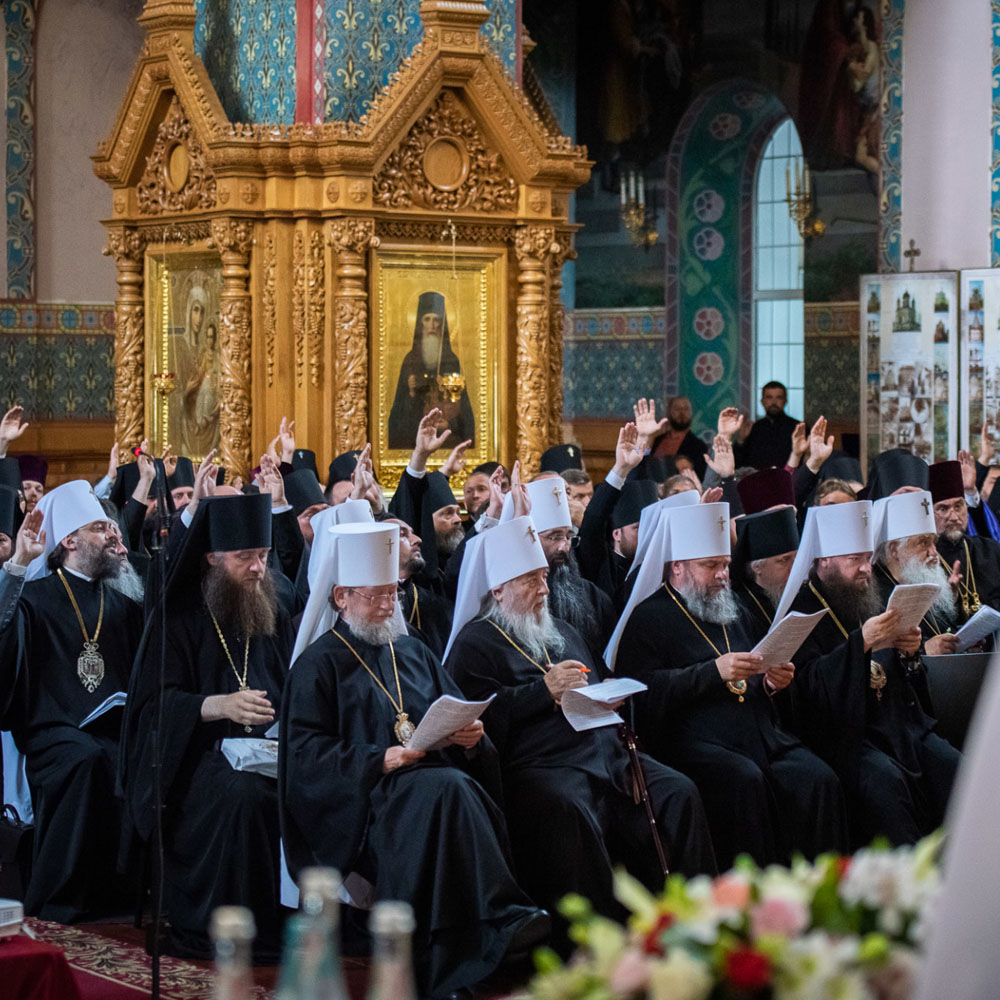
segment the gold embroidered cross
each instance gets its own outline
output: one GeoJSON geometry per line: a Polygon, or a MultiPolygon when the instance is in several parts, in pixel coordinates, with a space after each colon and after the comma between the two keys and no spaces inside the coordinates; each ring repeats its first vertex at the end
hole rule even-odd
{"type": "Polygon", "coordinates": [[[562,495],[563,491],[557,486],[553,488],[552,493],[554,497],[557,504],[561,503],[562,495]]]}
{"type": "Polygon", "coordinates": [[[534,544],[536,540],[536,536],[534,528],[529,524],[526,529],[526,534],[530,536],[532,544],[534,544]]]}
{"type": "Polygon", "coordinates": [[[725,531],[726,523],[726,519],[720,515],[719,521],[720,529],[720,533],[723,533],[725,531]]]}

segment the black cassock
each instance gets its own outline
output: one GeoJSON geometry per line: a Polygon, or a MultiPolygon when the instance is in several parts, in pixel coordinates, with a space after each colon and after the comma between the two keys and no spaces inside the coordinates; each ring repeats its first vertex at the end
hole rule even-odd
{"type": "MultiPolygon", "coordinates": [[[[956,542],[949,541],[944,535],[939,535],[937,543],[937,548],[950,574],[956,561],[960,562],[961,590],[967,582],[976,589],[980,602],[1000,611],[1000,544],[985,536],[964,537],[956,542]],[[966,556],[966,546],[971,560],[971,575],[968,571],[968,560],[966,556]]],[[[961,601],[958,605],[960,613],[959,625],[964,623],[965,617],[961,612],[961,601]]]]}
{"type": "MultiPolygon", "coordinates": [[[[26,913],[65,923],[129,905],[128,882],[114,876],[121,832],[121,806],[115,795],[115,775],[118,764],[121,710],[113,710],[82,731],[78,725],[112,693],[126,690],[142,627],[142,608],[104,583],[104,612],[97,646],[106,666],[103,680],[91,694],[78,677],[77,660],[83,650],[83,634],[61,578],[56,573],[25,584],[16,614],[0,636],[0,661],[5,695],[11,693],[10,706],[1,726],[12,731],[17,746],[24,755],[35,817],[33,868],[25,902],[26,913]]],[[[100,615],[101,586],[64,570],[89,634],[93,636],[100,615]]]]}
{"type": "MultiPolygon", "coordinates": [[[[279,911],[279,829],[277,787],[274,778],[233,769],[218,748],[222,738],[262,738],[270,723],[246,728],[228,720],[206,722],[201,719],[201,705],[207,696],[235,693],[240,686],[200,595],[168,608],[162,744],[164,805],[164,904],[171,929],[168,950],[180,956],[207,957],[212,953],[207,933],[212,910],[219,905],[244,905],[254,912],[257,928],[255,955],[264,962],[280,956],[281,934],[279,911]]],[[[123,729],[128,749],[123,759],[122,780],[128,813],[139,841],[149,842],[153,826],[152,747],[160,646],[159,621],[154,615],[147,627],[137,660],[123,729]]],[[[275,636],[250,639],[246,685],[251,689],[266,691],[277,717],[294,637],[289,618],[280,610],[275,636]]],[[[233,629],[222,629],[231,654],[242,675],[245,644],[233,629]]]]}
{"type": "MultiPolygon", "coordinates": [[[[895,844],[913,843],[941,824],[961,754],[936,732],[923,666],[908,669],[894,649],[866,654],[860,622],[840,621],[849,634],[845,637],[830,612],[818,624],[795,656],[796,677],[787,690],[788,725],[838,772],[847,795],[853,844],[859,846],[882,834],[895,844]],[[872,685],[871,662],[878,663],[887,674],[881,700],[872,685]]],[[[805,583],[791,609],[811,614],[825,606],[805,583]]],[[[822,595],[822,585],[814,579],[813,584],[822,595]]]]}
{"type": "MultiPolygon", "coordinates": [[[[326,632],[295,661],[287,683],[281,720],[280,789],[284,846],[291,875],[310,865],[333,866],[344,874],[356,873],[374,885],[376,899],[409,901],[415,913],[414,961],[420,995],[438,998],[484,979],[499,965],[519,924],[535,911],[511,875],[503,814],[471,772],[489,764],[492,748],[483,744],[470,754],[455,746],[427,753],[420,763],[382,774],[385,750],[400,744],[395,735],[396,709],[339,636],[326,632]]],[[[435,658],[420,640],[406,635],[390,645],[372,646],[359,639],[342,620],[335,627],[396,699],[392,652],[398,669],[403,709],[415,725],[441,694],[462,695],[435,658]]]]}
{"type": "Polygon", "coordinates": [[[757,644],[767,633],[771,627],[776,610],[769,596],[752,580],[746,578],[741,581],[732,583],[732,590],[741,610],[741,623],[752,646],[757,644]]]}
{"type": "Polygon", "coordinates": [[[721,678],[715,662],[719,655],[753,647],[739,621],[726,627],[697,619],[697,628],[676,602],[684,599],[664,585],[634,609],[622,637],[616,661],[616,673],[637,677],[649,686],[649,691],[635,698],[636,730],[643,744],[656,758],[679,768],[697,783],[706,810],[720,867],[729,867],[740,852],[747,852],[760,864],[788,860],[794,850],[811,858],[827,850],[845,851],[847,844],[846,814],[841,786],[831,768],[778,725],[777,713],[760,674],[749,679],[742,703],[721,678]]]}
{"type": "MultiPolygon", "coordinates": [[[[613,866],[623,864],[649,887],[662,887],[663,879],[644,806],[635,802],[628,756],[614,726],[576,733],[552,699],[540,668],[515,647],[490,620],[477,619],[464,626],[453,645],[445,665],[469,699],[498,695],[482,717],[487,730],[500,752],[506,810],[519,879],[538,904],[553,910],[564,894],[575,891],[589,898],[599,912],[620,917],[621,910],[612,892],[613,866]]],[[[707,823],[696,788],[688,778],[644,755],[642,761],[651,802],[670,870],[690,875],[717,870],[707,823]]],[[[555,660],[576,659],[595,670],[583,638],[571,626],[553,618],[566,646],[555,660]]]]}
{"type": "Polygon", "coordinates": [[[408,624],[438,658],[442,656],[450,635],[453,612],[453,605],[447,598],[417,584],[410,579],[399,584],[399,601],[402,613],[408,624]]]}

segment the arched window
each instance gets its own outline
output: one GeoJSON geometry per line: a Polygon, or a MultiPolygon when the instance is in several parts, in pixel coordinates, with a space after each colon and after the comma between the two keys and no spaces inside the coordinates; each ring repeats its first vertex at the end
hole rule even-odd
{"type": "Polygon", "coordinates": [[[757,416],[764,415],[760,403],[760,389],[767,381],[776,380],[785,384],[788,390],[787,413],[805,420],[804,372],[803,241],[789,212],[786,200],[786,177],[791,175],[793,187],[797,167],[801,171],[803,163],[801,143],[792,120],[787,118],[772,131],[759,163],[755,193],[754,264],[754,381],[757,416]]]}

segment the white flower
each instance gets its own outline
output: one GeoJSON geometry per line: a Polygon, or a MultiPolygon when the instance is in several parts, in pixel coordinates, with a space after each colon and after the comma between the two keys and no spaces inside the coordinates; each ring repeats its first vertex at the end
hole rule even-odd
{"type": "Polygon", "coordinates": [[[649,1000],[705,1000],[712,989],[713,977],[704,964],[691,956],[683,949],[674,947],[671,951],[667,959],[651,963],[649,977],[649,1000]]]}
{"type": "Polygon", "coordinates": [[[858,943],[857,937],[833,938],[823,931],[814,931],[801,938],[791,940],[782,954],[777,971],[774,1000],[859,1000],[870,997],[863,976],[857,971],[858,943]]]}

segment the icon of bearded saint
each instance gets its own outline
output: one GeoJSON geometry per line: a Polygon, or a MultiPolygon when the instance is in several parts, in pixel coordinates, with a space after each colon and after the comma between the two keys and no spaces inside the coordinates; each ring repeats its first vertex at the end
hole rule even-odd
{"type": "Polygon", "coordinates": [[[438,427],[439,432],[447,428],[452,432],[444,446],[450,448],[462,441],[474,438],[474,418],[467,390],[463,387],[459,398],[454,401],[439,388],[438,376],[461,375],[461,365],[451,346],[444,296],[429,290],[419,297],[411,349],[403,359],[388,423],[388,448],[412,449],[420,421],[425,414],[436,407],[443,411],[438,427]]]}

